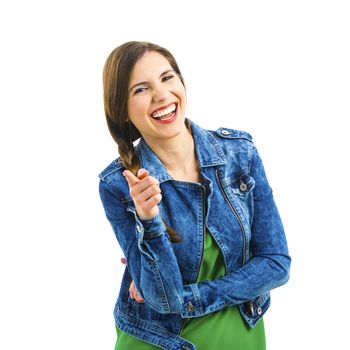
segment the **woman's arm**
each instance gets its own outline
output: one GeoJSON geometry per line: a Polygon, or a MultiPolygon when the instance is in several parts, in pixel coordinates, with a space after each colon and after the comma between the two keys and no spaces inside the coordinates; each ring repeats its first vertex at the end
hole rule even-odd
{"type": "Polygon", "coordinates": [[[266,256],[255,257],[243,267],[221,278],[211,281],[206,281],[199,283],[184,286],[184,302],[180,312],[183,318],[198,317],[219,310],[227,306],[240,304],[247,301],[251,301],[271,290],[282,285],[288,281],[289,273],[290,258],[286,256],[270,254],[266,256]]]}
{"type": "Polygon", "coordinates": [[[136,212],[127,211],[127,207],[118,196],[113,187],[108,184],[108,179],[102,180],[101,178],[99,185],[100,197],[105,210],[106,215],[113,229],[120,246],[128,262],[127,266],[137,288],[147,304],[160,313],[169,313],[179,310],[179,306],[183,304],[183,286],[180,271],[165,227],[158,213],[151,219],[140,219],[136,212]]]}
{"type": "Polygon", "coordinates": [[[249,172],[256,182],[253,190],[254,206],[254,214],[251,229],[251,240],[250,247],[252,254],[252,258],[247,264],[233,272],[219,279],[184,286],[184,303],[181,310],[182,317],[197,317],[217,310],[229,305],[234,305],[249,301],[287,282],[289,278],[290,263],[291,259],[288,252],[287,243],[282,222],[274,200],[272,190],[268,183],[263,164],[257,150],[254,145],[249,172]]]}

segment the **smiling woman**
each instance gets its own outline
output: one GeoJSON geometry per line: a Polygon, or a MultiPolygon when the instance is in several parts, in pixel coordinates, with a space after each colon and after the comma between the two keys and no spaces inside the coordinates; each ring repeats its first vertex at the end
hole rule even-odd
{"type": "Polygon", "coordinates": [[[176,136],[182,132],[186,131],[184,124],[186,104],[184,86],[178,75],[173,70],[168,60],[161,54],[157,52],[151,51],[145,53],[136,63],[131,75],[128,102],[128,111],[129,119],[138,130],[142,130],[142,134],[148,145],[158,145],[158,140],[176,136]]]}
{"type": "Polygon", "coordinates": [[[115,350],[137,349],[198,350],[218,349],[229,350],[264,350],[266,346],[263,316],[270,304],[270,290],[286,283],[289,277],[290,259],[283,227],[259,154],[249,133],[222,127],[215,131],[205,130],[186,117],[186,93],[183,79],[176,61],[169,51],[155,44],[133,41],[117,47],[107,59],[103,74],[105,113],[109,129],[118,146],[119,156],[100,173],[99,192],[106,214],[126,258],[127,263],[114,312],[115,321],[118,335],[115,350]],[[134,143],[138,138],[139,142],[135,148],[134,143]]]}

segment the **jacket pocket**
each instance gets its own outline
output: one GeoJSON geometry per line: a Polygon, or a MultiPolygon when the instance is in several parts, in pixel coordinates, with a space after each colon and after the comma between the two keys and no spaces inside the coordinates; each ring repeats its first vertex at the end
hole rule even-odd
{"type": "Polygon", "coordinates": [[[254,178],[247,173],[245,173],[241,175],[227,180],[227,188],[229,188],[232,192],[234,194],[242,198],[243,199],[249,196],[250,192],[251,193],[255,186],[255,182],[254,178]]]}

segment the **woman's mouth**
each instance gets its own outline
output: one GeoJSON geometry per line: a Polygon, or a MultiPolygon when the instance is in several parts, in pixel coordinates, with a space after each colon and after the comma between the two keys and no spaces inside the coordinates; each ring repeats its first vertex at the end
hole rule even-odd
{"type": "Polygon", "coordinates": [[[165,108],[158,110],[151,114],[151,117],[156,120],[162,123],[169,123],[176,119],[177,113],[177,103],[173,103],[165,108]]]}

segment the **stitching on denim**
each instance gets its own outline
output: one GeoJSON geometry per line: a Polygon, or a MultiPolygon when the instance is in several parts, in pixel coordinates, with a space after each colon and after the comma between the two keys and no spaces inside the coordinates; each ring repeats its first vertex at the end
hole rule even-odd
{"type": "Polygon", "coordinates": [[[253,153],[254,149],[256,149],[255,145],[253,144],[252,143],[251,147],[248,148],[248,165],[249,173],[251,173],[251,168],[253,153]]]}
{"type": "Polygon", "coordinates": [[[201,299],[199,290],[197,284],[192,284],[191,287],[192,291],[196,304],[200,305],[199,306],[199,311],[197,309],[195,313],[196,313],[197,315],[198,311],[200,315],[203,314],[203,306],[202,301],[201,299]]]}
{"type": "Polygon", "coordinates": [[[240,203],[238,198],[237,197],[235,193],[231,193],[231,191],[227,191],[226,187],[225,185],[224,189],[228,197],[229,198],[232,205],[236,210],[239,215],[240,218],[243,224],[247,223],[246,222],[246,218],[243,212],[242,211],[241,205],[237,205],[237,201],[236,203],[237,200],[239,204],[240,203]]]}
{"type": "Polygon", "coordinates": [[[249,171],[248,166],[247,168],[243,168],[238,174],[237,177],[236,177],[231,180],[229,180],[229,178],[224,179],[223,183],[225,186],[230,185],[234,182],[240,179],[242,176],[250,174],[249,173],[249,171]]]}
{"type": "Polygon", "coordinates": [[[99,174],[99,177],[103,180],[104,180],[111,175],[110,174],[114,173],[114,172],[123,168],[123,165],[120,163],[119,162],[120,157],[119,157],[113,161],[106,169],[99,174]],[[107,172],[106,172],[109,167],[113,167],[112,166],[116,167],[112,169],[107,172]]]}
{"type": "Polygon", "coordinates": [[[223,127],[221,127],[214,132],[222,138],[231,139],[242,139],[252,142],[253,137],[247,132],[242,130],[237,130],[229,128],[223,127]],[[234,135],[231,134],[225,135],[221,133],[221,130],[227,130],[231,131],[234,135]]]}
{"type": "Polygon", "coordinates": [[[185,188],[191,188],[195,189],[199,187],[200,185],[198,183],[192,182],[183,181],[179,180],[174,180],[174,179],[171,181],[174,187],[185,188]]]}
{"type": "Polygon", "coordinates": [[[265,305],[265,304],[270,298],[270,294],[271,293],[267,292],[264,294],[259,296],[254,300],[254,304],[256,304],[256,305],[261,307],[261,306],[265,305]]]}
{"type": "Polygon", "coordinates": [[[203,316],[215,311],[221,310],[224,307],[229,305],[229,304],[225,302],[220,302],[222,303],[217,304],[214,306],[209,306],[202,315],[203,315],[203,316]]]}
{"type": "Polygon", "coordinates": [[[148,251],[145,250],[142,246],[143,241],[142,240],[143,237],[139,237],[141,238],[138,238],[138,247],[141,254],[142,252],[142,255],[146,256],[149,260],[149,261],[153,262],[154,260],[154,258],[150,255],[148,251]]]}
{"type": "Polygon", "coordinates": [[[269,291],[261,296],[257,297],[258,300],[262,296],[264,301],[260,304],[261,303],[255,304],[263,308],[263,312],[260,316],[257,312],[255,316],[251,316],[250,312],[246,309],[245,303],[239,304],[238,306],[241,314],[244,320],[248,325],[249,327],[253,328],[260,320],[269,308],[271,303],[271,299],[269,291]]]}
{"type": "Polygon", "coordinates": [[[255,181],[251,176],[251,181],[250,181],[246,183],[247,187],[246,191],[244,192],[241,191],[239,187],[231,187],[234,181],[233,181],[226,185],[224,185],[225,190],[227,190],[227,188],[231,189],[235,196],[237,196],[237,198],[246,199],[248,198],[252,191],[255,187],[255,181]]]}
{"type": "MultiPolygon", "coordinates": [[[[208,137],[211,142],[215,148],[217,152],[221,158],[221,159],[214,161],[217,162],[224,161],[226,164],[227,160],[217,139],[210,131],[208,134],[208,137]]],[[[213,164],[216,165],[218,164],[213,164]]]]}
{"type": "Polygon", "coordinates": [[[157,279],[157,285],[158,283],[161,290],[161,294],[160,297],[162,304],[162,306],[166,312],[168,312],[170,311],[170,307],[165,291],[164,284],[161,277],[160,272],[155,263],[155,262],[151,264],[150,265],[150,266],[153,271],[155,275],[156,281],[157,279]]]}
{"type": "Polygon", "coordinates": [[[123,201],[121,197],[119,192],[118,191],[115,186],[113,186],[109,180],[107,179],[109,178],[105,178],[105,180],[100,180],[103,181],[110,190],[110,191],[116,195],[117,195],[119,202],[120,200],[123,204],[123,201]]]}

